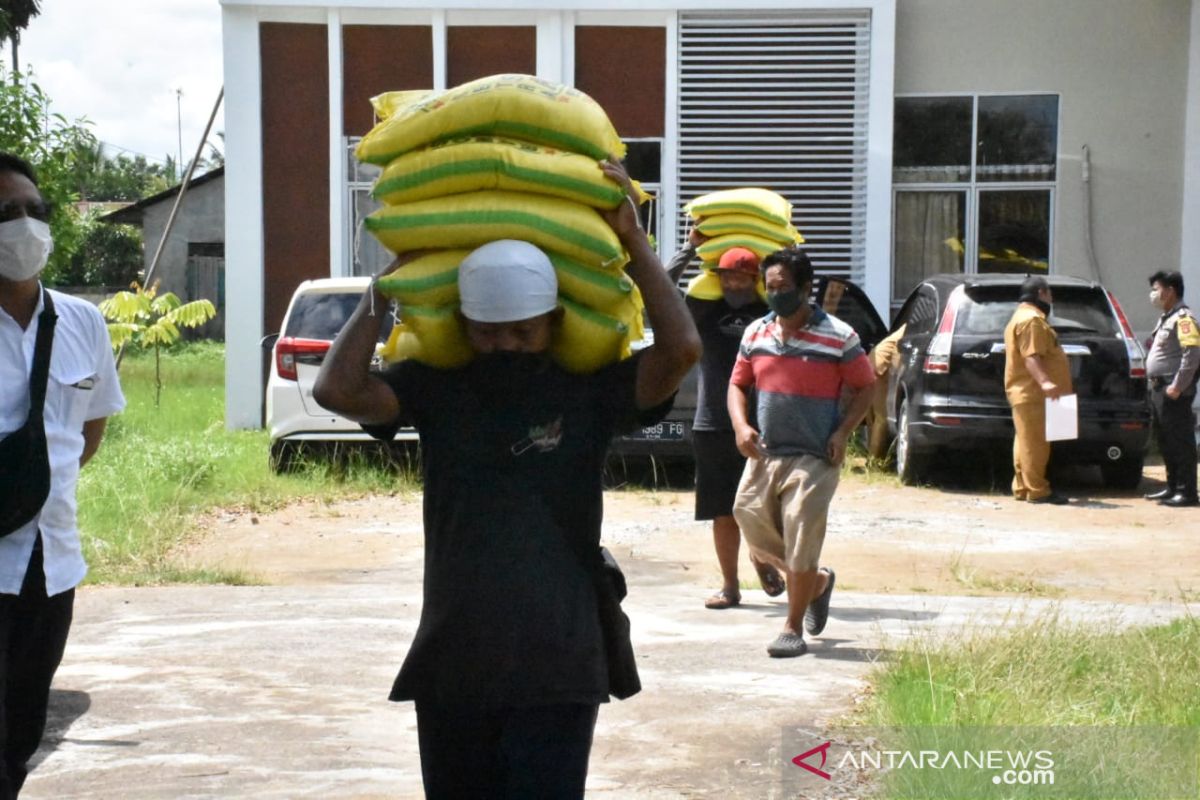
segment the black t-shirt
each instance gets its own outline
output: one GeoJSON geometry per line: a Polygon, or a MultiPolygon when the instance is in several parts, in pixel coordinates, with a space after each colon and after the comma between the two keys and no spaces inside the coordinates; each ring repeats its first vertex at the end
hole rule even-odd
{"type": "Polygon", "coordinates": [[[732,424],[728,413],[727,398],[728,386],[742,336],[748,324],[767,314],[770,310],[764,302],[756,301],[735,309],[722,298],[717,300],[701,300],[690,296],[685,298],[701,338],[703,346],[697,390],[697,400],[693,429],[703,431],[732,431],[732,424]]]}
{"type": "Polygon", "coordinates": [[[364,427],[373,435],[388,441],[400,424],[413,424],[420,434],[424,483],[425,571],[422,616],[411,649],[394,683],[390,699],[502,706],[604,702],[607,698],[607,677],[592,577],[582,564],[582,554],[596,555],[602,522],[602,468],[613,433],[658,422],[673,402],[639,413],[634,402],[637,356],[588,376],[570,375],[552,364],[522,384],[484,390],[471,368],[440,370],[404,361],[381,373],[399,399],[403,417],[387,428],[364,427]]]}

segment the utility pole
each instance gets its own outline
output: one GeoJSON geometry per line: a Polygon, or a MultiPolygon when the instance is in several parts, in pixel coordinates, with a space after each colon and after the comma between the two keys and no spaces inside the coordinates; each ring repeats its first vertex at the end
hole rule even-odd
{"type": "Polygon", "coordinates": [[[176,179],[177,182],[183,168],[182,161],[182,144],[181,121],[181,105],[182,87],[175,90],[177,98],[177,128],[178,144],[176,168],[176,179]]]}

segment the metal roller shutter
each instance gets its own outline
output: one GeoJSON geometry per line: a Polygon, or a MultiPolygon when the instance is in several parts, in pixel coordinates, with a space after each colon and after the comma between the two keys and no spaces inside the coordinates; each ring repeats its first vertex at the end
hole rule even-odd
{"type": "Polygon", "coordinates": [[[679,24],[679,140],[678,169],[680,243],[687,228],[682,208],[688,200],[714,190],[757,185],[779,192],[793,203],[793,220],[806,239],[805,247],[819,271],[863,281],[865,265],[867,130],[870,42],[869,12],[810,13],[791,11],[718,14],[681,13],[679,24]]]}

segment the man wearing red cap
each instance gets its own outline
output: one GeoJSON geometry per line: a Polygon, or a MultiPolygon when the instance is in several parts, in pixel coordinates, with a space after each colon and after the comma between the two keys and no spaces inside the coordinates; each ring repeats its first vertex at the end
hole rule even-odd
{"type": "MultiPolygon", "coordinates": [[[[721,257],[716,270],[722,289],[722,298],[707,301],[687,295],[686,302],[702,339],[703,349],[699,370],[696,410],[693,425],[693,444],[695,459],[695,520],[712,520],[714,545],[722,575],[722,587],[704,602],[709,609],[727,609],[740,604],[738,566],[741,532],[733,516],[733,505],[738,483],[744,469],[745,459],[738,451],[726,403],[727,386],[743,333],[748,324],[770,311],[757,291],[759,258],[746,248],[730,248],[721,257]]],[[[676,282],[695,255],[696,249],[706,238],[693,229],[686,246],[673,257],[666,268],[676,282]]],[[[777,569],[750,556],[765,591],[772,598],[782,593],[786,585],[777,569]]]]}

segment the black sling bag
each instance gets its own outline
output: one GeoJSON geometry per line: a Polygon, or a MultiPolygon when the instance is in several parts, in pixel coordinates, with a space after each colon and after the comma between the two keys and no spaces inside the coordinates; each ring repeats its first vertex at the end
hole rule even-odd
{"type": "Polygon", "coordinates": [[[0,439],[0,537],[9,535],[34,519],[41,510],[49,496],[50,484],[50,465],[44,421],[44,409],[54,330],[57,319],[49,293],[43,288],[43,310],[40,315],[30,382],[30,409],[24,425],[0,439]]]}

